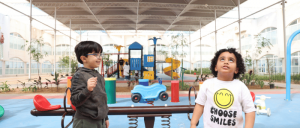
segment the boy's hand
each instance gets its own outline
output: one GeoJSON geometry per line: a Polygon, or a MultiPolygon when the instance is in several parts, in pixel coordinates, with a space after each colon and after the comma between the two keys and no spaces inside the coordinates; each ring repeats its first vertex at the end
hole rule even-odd
{"type": "Polygon", "coordinates": [[[110,127],[109,126],[109,120],[106,120],[105,123],[106,124],[106,128],[110,127]]]}
{"type": "Polygon", "coordinates": [[[87,89],[90,91],[94,91],[92,90],[96,87],[97,81],[97,77],[93,77],[89,79],[88,78],[87,85],[87,89]]]}

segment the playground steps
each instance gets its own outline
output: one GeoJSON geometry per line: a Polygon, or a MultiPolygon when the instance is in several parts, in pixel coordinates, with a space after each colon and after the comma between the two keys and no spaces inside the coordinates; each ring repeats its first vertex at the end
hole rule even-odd
{"type": "Polygon", "coordinates": [[[117,69],[118,63],[115,64],[108,69],[107,72],[107,76],[110,77],[116,73],[117,73],[117,69]]]}

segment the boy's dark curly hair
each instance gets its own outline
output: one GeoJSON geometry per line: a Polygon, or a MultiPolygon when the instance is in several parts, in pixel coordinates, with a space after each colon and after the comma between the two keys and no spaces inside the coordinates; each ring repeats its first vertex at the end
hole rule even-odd
{"type": "Polygon", "coordinates": [[[210,69],[212,73],[216,78],[218,73],[219,72],[215,71],[216,64],[217,66],[218,59],[221,53],[222,54],[224,52],[226,52],[233,53],[235,56],[237,60],[236,61],[237,68],[239,69],[238,73],[236,74],[234,74],[234,79],[240,78],[239,77],[240,74],[244,74],[246,69],[245,68],[243,59],[241,55],[241,54],[238,53],[235,48],[230,48],[226,49],[222,49],[216,52],[214,57],[211,61],[211,64],[210,69]]]}

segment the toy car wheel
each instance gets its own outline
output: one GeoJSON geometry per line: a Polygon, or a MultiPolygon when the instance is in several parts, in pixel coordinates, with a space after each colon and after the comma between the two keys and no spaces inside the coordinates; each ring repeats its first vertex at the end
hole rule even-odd
{"type": "Polygon", "coordinates": [[[168,98],[168,94],[165,92],[161,92],[159,97],[162,101],[166,101],[168,98]]]}
{"type": "Polygon", "coordinates": [[[139,94],[132,94],[131,98],[134,103],[138,103],[140,101],[141,97],[141,95],[139,94]]]}
{"type": "Polygon", "coordinates": [[[256,109],[256,114],[259,115],[260,114],[258,105],[256,109]]]}
{"type": "Polygon", "coordinates": [[[267,111],[267,115],[270,116],[271,114],[270,108],[268,108],[267,111]]]}

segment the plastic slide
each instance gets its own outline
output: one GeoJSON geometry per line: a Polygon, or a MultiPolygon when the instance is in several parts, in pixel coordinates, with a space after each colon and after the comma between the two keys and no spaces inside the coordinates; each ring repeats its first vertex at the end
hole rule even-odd
{"type": "MultiPolygon", "coordinates": [[[[180,62],[181,61],[177,60],[171,58],[167,58],[165,61],[167,62],[165,63],[171,63],[173,59],[173,68],[172,70],[174,70],[180,67],[180,62]]],[[[163,70],[166,75],[171,76],[171,68],[172,66],[170,66],[163,69],[163,70]]],[[[173,79],[177,79],[181,77],[177,74],[179,73],[173,72],[173,79]]]]}

